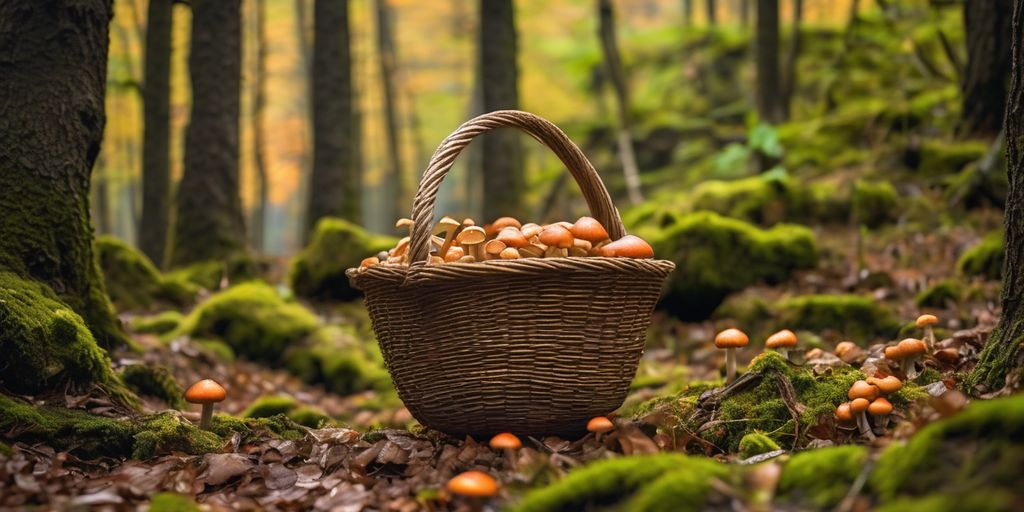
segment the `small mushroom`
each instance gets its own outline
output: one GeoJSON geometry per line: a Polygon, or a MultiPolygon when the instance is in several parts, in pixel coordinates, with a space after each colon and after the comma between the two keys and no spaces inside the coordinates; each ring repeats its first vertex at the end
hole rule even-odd
{"type": "Polygon", "coordinates": [[[498,254],[501,259],[519,259],[520,255],[519,250],[511,247],[507,247],[498,254]]]}
{"type": "Polygon", "coordinates": [[[523,225],[520,229],[520,231],[528,240],[538,236],[543,230],[543,227],[537,224],[533,223],[528,223],[523,225]]]}
{"type": "Polygon", "coordinates": [[[506,432],[495,435],[490,441],[489,444],[492,449],[503,451],[506,460],[512,468],[515,464],[515,451],[522,447],[521,440],[513,434],[506,432]]]}
{"type": "Polygon", "coordinates": [[[521,229],[522,225],[518,220],[512,217],[502,217],[497,219],[491,224],[493,231],[495,234],[508,227],[513,227],[517,229],[521,229]]]}
{"type": "Polygon", "coordinates": [[[614,429],[614,424],[610,419],[604,416],[597,416],[589,420],[587,424],[587,430],[590,432],[595,434],[595,439],[599,442],[602,435],[614,429]]]}
{"type": "Polygon", "coordinates": [[[866,412],[870,405],[869,399],[864,398],[858,398],[851,400],[850,405],[851,411],[856,417],[859,433],[870,440],[874,440],[874,435],[869,426],[867,421],[866,412]]]}
{"type": "Polygon", "coordinates": [[[375,256],[369,257],[363,259],[360,264],[360,269],[364,269],[376,264],[381,261],[375,256]]]}
{"type": "Polygon", "coordinates": [[[933,329],[933,325],[938,324],[938,319],[935,315],[929,314],[922,314],[917,319],[915,323],[918,328],[922,328],[924,332],[924,336],[923,339],[926,344],[928,350],[933,350],[936,341],[933,329]]]}
{"type": "Polygon", "coordinates": [[[407,259],[407,255],[408,249],[410,242],[410,237],[403,237],[398,243],[390,252],[390,257],[398,258],[400,262],[405,262],[407,259]]]}
{"type": "Polygon", "coordinates": [[[788,349],[795,346],[797,343],[797,336],[790,330],[784,329],[769,336],[766,341],[766,347],[770,349],[776,349],[782,356],[784,358],[788,359],[788,349]]]}
{"type": "Polygon", "coordinates": [[[856,422],[853,412],[851,410],[850,403],[846,402],[839,405],[836,410],[835,415],[838,422],[842,425],[849,425],[856,422]]]}
{"type": "Polygon", "coordinates": [[[646,259],[653,258],[654,254],[652,248],[647,242],[640,238],[633,235],[627,235],[617,240],[613,241],[601,247],[599,255],[606,257],[619,257],[639,259],[646,259]]]}
{"type": "Polygon", "coordinates": [[[503,243],[508,247],[519,249],[530,245],[529,239],[517,229],[512,227],[501,230],[495,239],[503,243]]]}
{"type": "Polygon", "coordinates": [[[718,333],[715,338],[714,343],[717,348],[726,350],[726,384],[730,383],[735,379],[736,369],[736,362],[735,349],[748,345],[749,339],[747,335],[738,329],[731,328],[718,333]]]}
{"type": "Polygon", "coordinates": [[[448,250],[444,257],[445,262],[453,262],[457,261],[462,258],[465,254],[464,249],[458,246],[451,246],[448,250]]]}
{"type": "Polygon", "coordinates": [[[471,502],[473,510],[477,511],[482,509],[482,501],[488,498],[494,497],[497,493],[499,488],[496,480],[488,474],[481,471],[471,470],[459,474],[448,481],[447,488],[449,492],[469,498],[471,502]]]}
{"type": "Polygon", "coordinates": [[[402,218],[395,222],[395,228],[399,229],[404,228],[408,228],[409,234],[411,236],[414,225],[414,221],[408,218],[402,218]]]}
{"type": "Polygon", "coordinates": [[[473,263],[478,261],[474,256],[470,255],[465,255],[458,259],[456,262],[461,263],[473,263]]]}
{"type": "Polygon", "coordinates": [[[899,391],[902,387],[902,382],[897,376],[890,375],[883,378],[871,377],[867,378],[866,382],[876,387],[882,395],[887,395],[899,391]]]}
{"type": "Polygon", "coordinates": [[[445,232],[445,238],[438,251],[438,256],[447,259],[447,253],[451,246],[456,236],[462,227],[463,224],[449,217],[445,216],[439,221],[438,226],[434,233],[435,235],[441,232],[445,232]]]}
{"type": "Polygon", "coordinates": [[[507,247],[504,243],[496,239],[488,240],[484,245],[485,258],[490,259],[494,259],[499,258],[500,253],[507,247]]]}
{"type": "Polygon", "coordinates": [[[464,228],[457,238],[458,243],[463,247],[467,254],[474,257],[476,261],[484,261],[484,257],[482,249],[482,245],[486,239],[486,235],[484,229],[477,226],[470,226],[464,228]]]}
{"type": "Polygon", "coordinates": [[[200,428],[206,430],[210,429],[214,404],[223,401],[226,396],[226,392],[224,388],[216,382],[210,379],[205,379],[197,382],[188,389],[185,394],[185,398],[188,402],[202,405],[202,411],[200,423],[200,428]]]}
{"type": "Polygon", "coordinates": [[[594,245],[609,239],[609,235],[604,227],[600,222],[590,216],[585,216],[578,219],[572,226],[570,230],[575,238],[587,241],[594,245]]]}
{"type": "Polygon", "coordinates": [[[868,426],[865,411],[871,401],[878,397],[879,389],[863,380],[857,380],[851,387],[848,392],[848,397],[851,401],[851,409],[857,416],[858,425],[860,433],[871,440],[873,436],[868,426]]]}
{"type": "Polygon", "coordinates": [[[947,347],[935,351],[934,356],[937,360],[947,364],[952,364],[956,363],[959,358],[959,351],[957,348],[947,347]]]}
{"type": "Polygon", "coordinates": [[[562,226],[556,224],[549,226],[542,231],[539,236],[539,241],[543,244],[547,246],[544,257],[567,257],[569,248],[573,247],[574,238],[569,230],[562,226]]]}
{"type": "MultiPolygon", "coordinates": [[[[902,357],[902,366],[908,380],[914,379],[918,374],[917,367],[917,363],[928,349],[922,340],[907,338],[900,341],[897,346],[899,355],[902,357]]],[[[889,352],[887,348],[885,357],[889,358],[889,352]]]]}
{"type": "Polygon", "coordinates": [[[880,434],[884,433],[889,421],[889,416],[893,409],[892,405],[885,397],[879,397],[869,404],[868,411],[874,419],[875,426],[880,429],[879,435],[880,434]]]}
{"type": "Polygon", "coordinates": [[[834,352],[836,356],[840,358],[844,362],[851,363],[857,360],[864,353],[856,344],[851,341],[842,341],[836,345],[834,352]]]}

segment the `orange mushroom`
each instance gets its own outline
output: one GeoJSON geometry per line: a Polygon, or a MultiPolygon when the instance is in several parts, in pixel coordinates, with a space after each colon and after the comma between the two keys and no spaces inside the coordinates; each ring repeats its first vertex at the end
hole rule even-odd
{"type": "Polygon", "coordinates": [[[589,420],[587,424],[587,430],[595,434],[595,439],[600,440],[601,435],[614,429],[614,424],[610,419],[604,416],[597,416],[589,420]]]}
{"type": "Polygon", "coordinates": [[[835,416],[838,421],[842,424],[850,424],[855,422],[854,416],[851,410],[850,403],[846,402],[839,405],[836,410],[835,416]]]}
{"type": "Polygon", "coordinates": [[[933,326],[938,323],[938,319],[935,315],[929,314],[923,314],[918,317],[915,323],[918,328],[922,328],[924,331],[924,339],[928,350],[932,350],[936,342],[933,326]]]}
{"type": "Polygon", "coordinates": [[[188,402],[202,405],[202,413],[200,423],[200,428],[206,430],[210,429],[214,404],[223,401],[226,397],[226,392],[224,388],[216,382],[210,379],[205,379],[197,382],[190,387],[185,393],[185,398],[188,402]]]}
{"type": "Polygon", "coordinates": [[[545,251],[544,257],[567,257],[569,248],[573,247],[574,238],[571,232],[563,226],[556,224],[551,224],[539,234],[539,241],[548,247],[545,251]]]}
{"type": "Polygon", "coordinates": [[[726,350],[726,384],[730,383],[735,379],[736,369],[736,364],[735,349],[748,345],[749,339],[747,335],[738,329],[731,328],[718,333],[715,338],[714,343],[717,348],[726,350]]]}
{"type": "Polygon", "coordinates": [[[868,408],[868,412],[872,415],[875,421],[875,424],[883,434],[888,424],[890,413],[892,412],[893,408],[892,404],[884,397],[880,397],[872,401],[868,408]]]}
{"type": "Polygon", "coordinates": [[[600,248],[599,255],[607,257],[619,257],[639,259],[648,259],[654,256],[653,249],[647,242],[640,238],[633,235],[627,235],[617,240],[609,243],[600,248]]]}
{"type": "Polygon", "coordinates": [[[448,490],[453,493],[471,498],[489,498],[495,496],[498,491],[498,484],[496,480],[488,474],[481,471],[472,470],[461,473],[450,480],[447,485],[448,490]]]}
{"type": "Polygon", "coordinates": [[[870,404],[869,400],[865,398],[857,398],[850,401],[850,406],[851,412],[855,415],[860,434],[866,437],[870,440],[874,440],[874,436],[868,424],[866,416],[866,412],[870,404]]]}
{"type": "Polygon", "coordinates": [[[776,349],[783,357],[788,359],[788,349],[795,346],[797,343],[797,336],[790,330],[784,329],[769,336],[766,341],[766,347],[770,349],[776,349]]]}
{"type": "Polygon", "coordinates": [[[600,222],[590,216],[585,216],[578,219],[573,225],[570,230],[575,238],[585,240],[594,245],[598,244],[609,239],[609,235],[604,227],[600,222]]]}

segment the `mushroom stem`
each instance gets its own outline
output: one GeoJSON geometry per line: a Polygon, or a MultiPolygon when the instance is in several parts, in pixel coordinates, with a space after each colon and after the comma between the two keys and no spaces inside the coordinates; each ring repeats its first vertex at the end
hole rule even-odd
{"type": "Polygon", "coordinates": [[[857,413],[857,423],[860,434],[865,437],[869,440],[874,440],[875,437],[868,423],[865,410],[857,413]]]}
{"type": "Polygon", "coordinates": [[[210,430],[212,420],[212,416],[214,405],[213,403],[203,403],[202,406],[202,410],[200,424],[200,428],[204,430],[210,430]]]}
{"type": "Polygon", "coordinates": [[[925,327],[925,342],[927,346],[928,351],[932,351],[936,342],[934,333],[933,328],[930,324],[925,327]]]}
{"type": "Polygon", "coordinates": [[[879,415],[875,417],[875,425],[879,431],[879,435],[884,434],[888,424],[890,415],[879,415]]]}
{"type": "Polygon", "coordinates": [[[735,348],[726,348],[726,384],[732,383],[735,378],[736,372],[736,361],[735,348]]]}
{"type": "Polygon", "coordinates": [[[786,347],[780,347],[778,350],[779,354],[785,359],[787,360],[789,359],[788,348],[786,347]]]}
{"type": "Polygon", "coordinates": [[[903,360],[903,365],[906,376],[906,380],[911,380],[915,379],[918,375],[917,366],[917,361],[919,358],[917,355],[908,357],[903,360]]]}

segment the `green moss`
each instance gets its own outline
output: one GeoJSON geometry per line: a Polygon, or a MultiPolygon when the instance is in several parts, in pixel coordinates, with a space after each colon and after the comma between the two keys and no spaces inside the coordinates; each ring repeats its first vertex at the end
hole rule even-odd
{"type": "Polygon", "coordinates": [[[956,174],[969,164],[980,160],[989,149],[989,143],[977,140],[961,141],[933,140],[926,140],[921,146],[921,163],[919,167],[919,172],[928,176],[942,176],[956,174]]]}
{"type": "Polygon", "coordinates": [[[744,459],[780,449],[779,445],[773,440],[762,432],[755,431],[745,435],[741,438],[738,446],[739,450],[739,456],[744,459]]]}
{"type": "Polygon", "coordinates": [[[642,487],[625,505],[624,510],[631,510],[651,512],[661,511],[670,512],[680,512],[706,510],[706,497],[713,487],[714,479],[726,479],[730,473],[730,467],[713,460],[691,457],[675,468],[658,477],[650,484],[642,487]]]}
{"type": "Polygon", "coordinates": [[[0,441],[0,455],[5,456],[11,456],[15,453],[12,447],[6,443],[0,441]]]}
{"type": "Polygon", "coordinates": [[[899,197],[891,182],[874,182],[859,180],[854,184],[851,196],[851,206],[854,219],[860,224],[874,227],[895,219],[899,202],[899,197]]]}
{"type": "Polygon", "coordinates": [[[964,252],[957,261],[957,268],[960,273],[966,276],[981,276],[988,279],[997,280],[1001,279],[1005,256],[1002,230],[986,235],[981,242],[964,252]]]}
{"type": "Polygon", "coordinates": [[[245,440],[257,439],[262,434],[292,440],[300,440],[306,435],[303,427],[282,414],[264,418],[250,418],[244,419],[222,414],[214,414],[211,426],[211,431],[225,438],[237,433],[241,434],[245,440]]]}
{"type": "Polygon", "coordinates": [[[229,364],[235,362],[235,353],[231,346],[222,341],[214,339],[193,338],[192,342],[208,353],[208,354],[221,361],[229,364]]]}
{"type": "Polygon", "coordinates": [[[270,396],[263,396],[251,403],[249,407],[240,415],[245,418],[261,418],[273,416],[280,414],[286,414],[298,406],[298,402],[293,397],[286,395],[274,395],[270,396]]]}
{"type": "Polygon", "coordinates": [[[812,506],[817,509],[832,509],[845,497],[856,478],[861,474],[868,459],[868,450],[861,446],[850,445],[811,450],[795,454],[785,463],[778,487],[778,492],[782,501],[812,506]]]}
{"type": "Polygon", "coordinates": [[[317,224],[309,245],[294,258],[289,275],[290,286],[297,296],[316,300],[348,300],[359,296],[359,292],[350,286],[345,271],[358,266],[362,259],[393,247],[398,240],[388,237],[369,234],[357,225],[338,218],[323,218],[317,224]]]}
{"type": "Polygon", "coordinates": [[[651,240],[658,257],[674,260],[678,268],[670,277],[661,305],[683,319],[703,319],[708,317],[727,295],[761,281],[775,283],[787,278],[793,270],[815,266],[817,259],[817,249],[812,231],[806,228],[792,225],[779,224],[768,230],[763,230],[739,220],[726,218],[710,212],[700,212],[677,218],[675,223],[665,228],[658,238],[651,240]]]}
{"type": "Polygon", "coordinates": [[[208,290],[220,290],[222,282],[226,279],[228,284],[233,285],[256,279],[261,273],[260,263],[247,254],[238,253],[223,261],[208,261],[195,263],[175,269],[167,274],[168,279],[180,282],[190,283],[208,290]]]}
{"type": "Polygon", "coordinates": [[[965,287],[960,281],[949,279],[936,282],[918,294],[915,298],[915,304],[920,307],[935,308],[943,308],[947,307],[949,303],[958,304],[964,296],[965,292],[965,287]]]}
{"type": "Polygon", "coordinates": [[[41,441],[60,451],[71,451],[83,458],[91,458],[102,455],[115,456],[130,454],[136,429],[131,422],[118,419],[90,415],[84,411],[45,406],[36,406],[16,400],[0,394],[0,434],[15,435],[16,439],[34,442],[41,441]]]}
{"type": "Polygon", "coordinates": [[[691,462],[685,455],[665,453],[651,456],[619,458],[599,461],[573,471],[565,478],[548,486],[530,491],[513,510],[517,512],[551,512],[594,509],[619,502],[650,481],[691,462]]]}
{"type": "Polygon", "coordinates": [[[140,430],[134,437],[132,456],[137,459],[148,459],[159,454],[175,452],[181,452],[189,454],[199,454],[219,451],[225,442],[215,433],[201,429],[192,423],[183,420],[178,414],[170,412],[161,412],[144,418],[140,430]]]}
{"type": "Polygon", "coordinates": [[[922,497],[898,499],[875,509],[879,512],[959,512],[963,511],[980,512],[1004,512],[1014,510],[1019,506],[1020,497],[1006,490],[994,488],[976,488],[955,493],[943,492],[933,493],[922,497]]]}
{"type": "Polygon", "coordinates": [[[121,378],[127,387],[139,395],[156,397],[162,400],[171,408],[181,410],[187,408],[187,403],[184,399],[183,390],[167,369],[161,366],[149,366],[142,364],[132,364],[123,368],[121,372],[121,378]]]}
{"type": "Polygon", "coordinates": [[[899,330],[900,325],[891,310],[884,305],[870,298],[856,295],[806,295],[783,300],[776,305],[779,323],[791,329],[801,329],[818,332],[832,328],[847,337],[862,344],[875,337],[890,338],[899,330]]]}
{"type": "Polygon", "coordinates": [[[938,489],[962,492],[986,488],[1002,489],[1015,494],[1018,500],[1024,497],[1019,485],[1020,463],[1024,455],[1024,395],[1015,395],[1005,398],[974,402],[957,415],[928,425],[917,432],[908,442],[891,445],[882,455],[870,479],[872,486],[884,502],[893,501],[900,497],[920,497],[933,493],[938,489]]]}
{"type": "Polygon", "coordinates": [[[0,271],[0,383],[14,393],[35,394],[48,389],[62,389],[69,385],[80,390],[96,383],[103,386],[119,399],[132,401],[111,370],[108,356],[97,344],[82,318],[57,298],[54,292],[44,285],[24,280],[10,273],[0,271]]]}
{"type": "Polygon", "coordinates": [[[197,290],[195,286],[182,280],[164,277],[146,256],[117,238],[107,235],[101,235],[94,240],[94,249],[96,258],[104,277],[106,291],[117,308],[121,310],[148,310],[158,305],[178,307],[186,306],[194,300],[197,290]]]}
{"type": "Polygon", "coordinates": [[[270,286],[256,281],[239,285],[217,294],[195,308],[176,330],[167,335],[169,339],[185,334],[195,337],[211,337],[223,340],[237,353],[260,361],[277,362],[288,346],[299,341],[315,329],[318,322],[317,317],[300,305],[286,301],[270,286]]]}
{"type": "Polygon", "coordinates": [[[184,317],[181,313],[175,310],[168,310],[153,316],[143,317],[136,317],[132,319],[131,327],[135,332],[147,334],[165,334],[173,330],[179,326],[184,317]]]}
{"type": "Polygon", "coordinates": [[[346,325],[324,327],[317,330],[304,344],[289,351],[285,357],[286,368],[306,382],[322,384],[329,390],[340,395],[348,395],[370,389],[385,392],[392,389],[390,377],[383,365],[383,360],[375,341],[354,327],[346,325]]]}
{"type": "Polygon", "coordinates": [[[320,428],[334,423],[332,418],[323,411],[315,407],[309,406],[298,406],[286,414],[291,420],[300,425],[311,428],[320,428]]]}
{"type": "Polygon", "coordinates": [[[171,492],[162,492],[153,496],[150,501],[148,512],[198,512],[202,511],[191,497],[171,492]]]}

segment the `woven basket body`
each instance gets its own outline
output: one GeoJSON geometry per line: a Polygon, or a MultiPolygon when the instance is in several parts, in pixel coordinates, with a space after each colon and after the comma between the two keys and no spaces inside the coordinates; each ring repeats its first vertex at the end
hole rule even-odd
{"type": "Polygon", "coordinates": [[[507,430],[522,435],[574,435],[584,430],[588,418],[609,413],[621,406],[637,367],[650,317],[663,283],[675,265],[668,261],[615,258],[540,258],[426,265],[436,189],[455,157],[475,135],[499,126],[517,126],[555,150],[581,186],[593,214],[605,225],[614,240],[624,235],[620,219],[596,173],[580,152],[555,126],[535,116],[515,110],[486,114],[465,124],[441,145],[424,175],[413,209],[414,230],[410,244],[411,266],[378,265],[349,273],[354,285],[363,290],[373,327],[399,395],[414,417],[426,426],[454,435],[471,435],[482,438],[507,430]]]}

